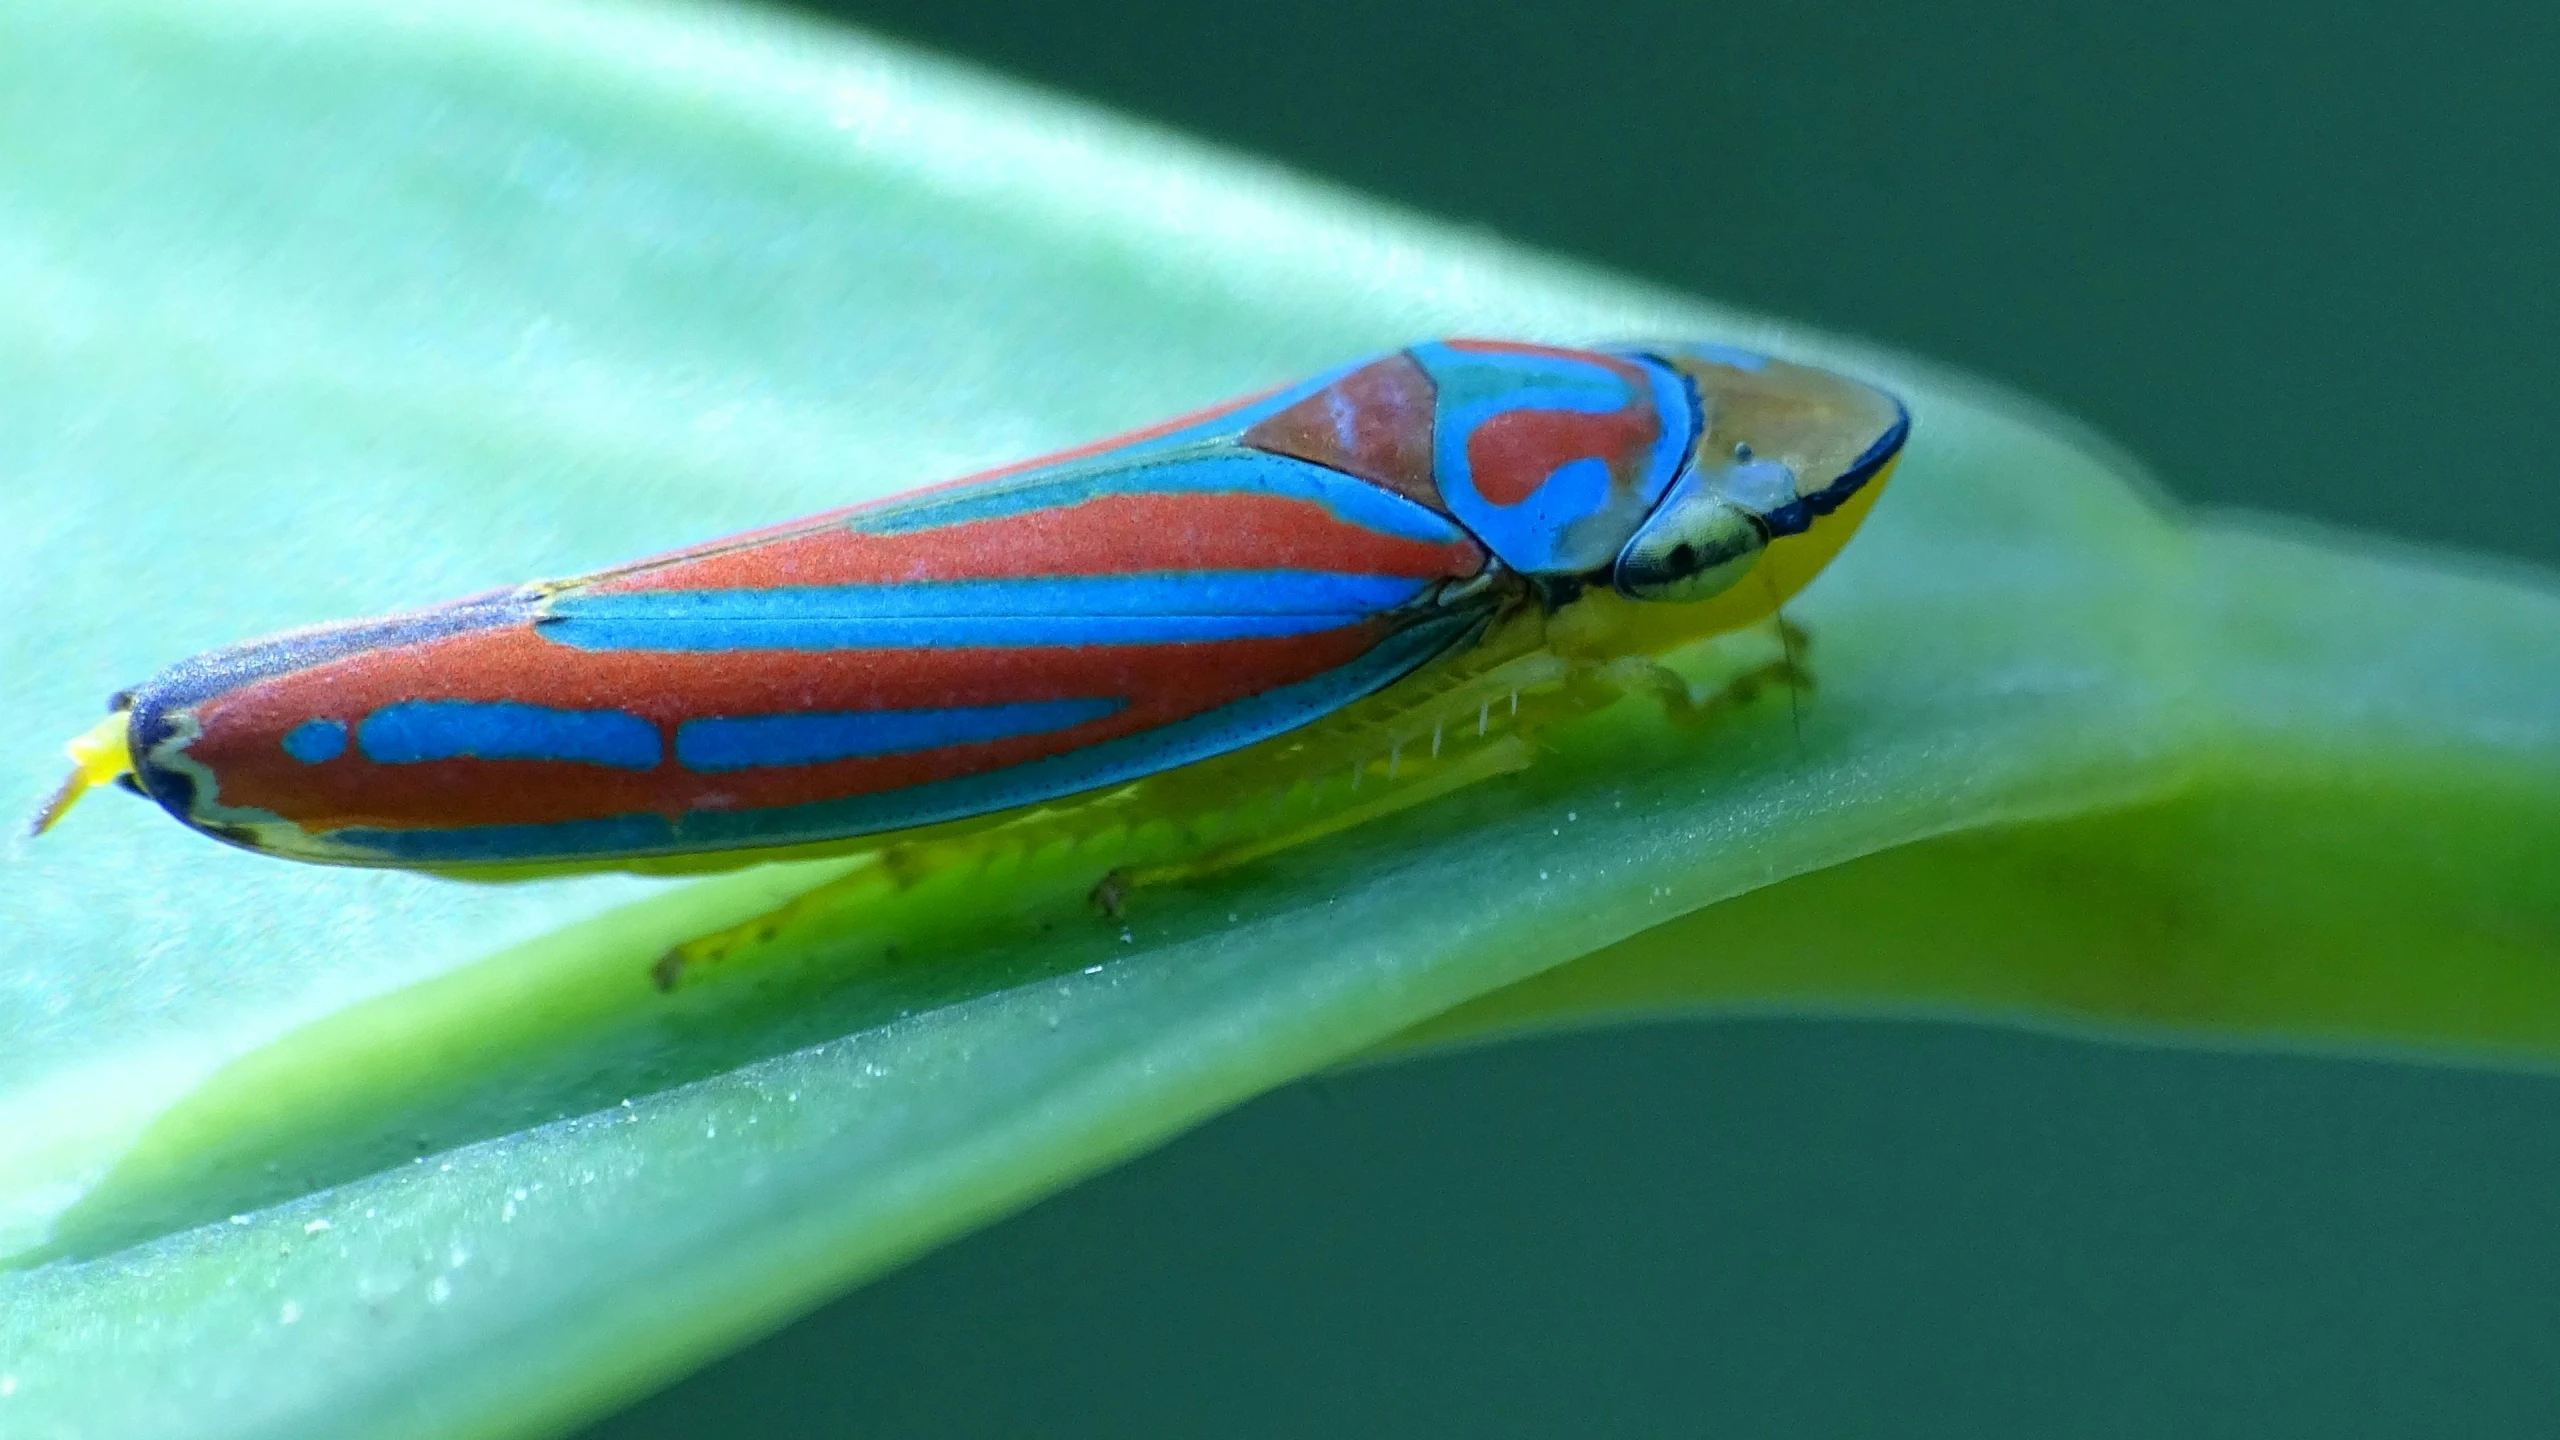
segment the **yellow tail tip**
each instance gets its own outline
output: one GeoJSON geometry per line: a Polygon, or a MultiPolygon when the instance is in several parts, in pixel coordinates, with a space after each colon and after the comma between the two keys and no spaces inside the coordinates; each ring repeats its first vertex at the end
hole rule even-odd
{"type": "Polygon", "coordinates": [[[58,823],[90,788],[117,780],[133,770],[128,741],[130,712],[120,709],[65,745],[64,752],[73,761],[74,769],[35,818],[30,829],[31,835],[41,835],[58,823]]]}

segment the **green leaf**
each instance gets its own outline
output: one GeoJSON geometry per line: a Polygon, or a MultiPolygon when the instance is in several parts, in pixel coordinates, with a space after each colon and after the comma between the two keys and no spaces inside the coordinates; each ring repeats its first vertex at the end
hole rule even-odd
{"type": "Polygon", "coordinates": [[[667,944],[752,914],[841,864],[672,885],[618,878],[499,887],[297,867],[226,850],[106,796],[0,870],[0,1253],[0,1430],[10,1434],[525,1435],[554,1430],[646,1389],[891,1264],[1295,1076],[1387,1047],[1702,1004],[1912,1007],[2542,1064],[2554,1056],[2560,802],[2560,598],[2549,585],[2269,529],[2171,520],[2104,445],[2028,405],[1924,365],[1581,271],[904,53],[741,11],[453,4],[415,15],[320,4],[101,2],[0,12],[0,534],[6,790],[33,806],[106,693],[200,647],[579,568],[1076,442],[1425,334],[1712,335],[1874,375],[1911,400],[1918,438],[1868,530],[1795,611],[1816,637],[1820,693],[1688,738],[1625,706],[1575,729],[1529,774],[1142,904],[1125,936],[1080,909],[1103,853],[1047,853],[939,878],[851,912],[788,955],[661,997],[645,970],[667,944]]]}

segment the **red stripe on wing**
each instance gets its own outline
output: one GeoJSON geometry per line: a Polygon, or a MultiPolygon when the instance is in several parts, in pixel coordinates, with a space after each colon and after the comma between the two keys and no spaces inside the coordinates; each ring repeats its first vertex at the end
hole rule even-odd
{"type": "Polygon", "coordinates": [[[592,593],[894,583],[917,581],[1123,574],[1168,571],[1293,569],[1425,579],[1468,576],[1481,569],[1485,555],[1472,540],[1437,543],[1392,536],[1344,521],[1318,503],[1268,494],[1141,492],[1101,496],[1076,504],[901,533],[871,534],[842,528],[779,537],[686,560],[609,573],[588,587],[592,593]]]}
{"type": "Polygon", "coordinates": [[[620,565],[586,578],[600,580],[644,569],[716,556],[734,550],[839,529],[855,515],[919,496],[960,489],[1091,458],[1124,447],[1140,444],[1250,407],[1289,387],[1278,386],[1186,413],[1171,420],[985,470],[908,488],[885,496],[687,546],[620,565]]]}
{"type": "Polygon", "coordinates": [[[1201,643],[1074,648],[592,653],[549,644],[525,628],[479,633],[372,651],[243,687],[196,707],[203,734],[186,753],[215,772],[223,804],[267,809],[314,831],[346,827],[419,828],[544,823],[644,812],[766,808],[873,793],[1007,766],[1149,729],[1336,668],[1365,652],[1388,632],[1384,622],[1372,621],[1314,634],[1201,643]],[[668,758],[649,772],[538,760],[444,760],[388,765],[370,762],[352,745],[339,758],[307,765],[285,754],[281,737],[308,719],[336,719],[352,729],[384,704],[421,699],[505,701],[572,710],[616,710],[640,716],[659,728],[668,758]],[[758,714],[956,707],[1087,697],[1125,697],[1125,710],[1069,729],[895,755],[700,775],[674,762],[674,728],[687,719],[758,714]]]}

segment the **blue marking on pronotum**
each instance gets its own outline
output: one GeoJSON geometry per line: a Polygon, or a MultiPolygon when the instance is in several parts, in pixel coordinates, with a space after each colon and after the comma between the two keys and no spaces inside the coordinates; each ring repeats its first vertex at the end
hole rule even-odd
{"type": "Polygon", "coordinates": [[[375,711],[356,726],[356,741],[366,757],[378,763],[401,764],[460,758],[560,761],[639,769],[654,768],[663,756],[659,733],[649,721],[626,712],[560,710],[514,702],[402,701],[375,711]]]}
{"type": "Polygon", "coordinates": [[[1428,543],[1449,544],[1465,540],[1465,531],[1426,506],[1361,479],[1294,458],[1213,442],[1188,450],[1135,461],[1118,453],[991,483],[922,496],[856,515],[850,523],[863,533],[898,534],[1059,508],[1107,495],[1158,493],[1235,493],[1272,495],[1319,504],[1343,521],[1381,534],[1428,543]]]}
{"type": "Polygon", "coordinates": [[[1299,571],[1242,571],[911,582],[906,584],[561,594],[536,629],[543,638],[578,649],[683,651],[1089,645],[1194,642],[1304,634],[1347,625],[1419,598],[1428,582],[1416,578],[1299,571]]]}
{"type": "Polygon", "coordinates": [[[803,765],[924,750],[1058,731],[1105,717],[1125,708],[1126,701],[1115,696],[974,706],[724,717],[687,721],[678,728],[675,740],[676,759],[689,771],[711,773],[761,767],[803,765]]]}
{"type": "Polygon", "coordinates": [[[1642,396],[1620,375],[1590,361],[1554,356],[1463,350],[1431,343],[1408,351],[1436,383],[1434,465],[1443,498],[1454,514],[1509,566],[1534,575],[1581,574],[1606,566],[1679,471],[1694,437],[1696,411],[1688,384],[1665,366],[1640,356],[1623,356],[1641,373],[1646,390],[1642,396]],[[1483,496],[1473,471],[1468,445],[1478,429],[1501,414],[1539,410],[1605,415],[1627,408],[1648,398],[1661,426],[1631,494],[1616,494],[1603,459],[1596,466],[1578,459],[1559,466],[1521,504],[1499,505],[1483,496]]]}
{"type": "Polygon", "coordinates": [[[411,864],[505,863],[602,854],[639,855],[798,844],[893,830],[1001,810],[1121,783],[1218,755],[1297,727],[1376,691],[1437,655],[1469,642],[1486,621],[1484,611],[1438,615],[1390,637],[1358,659],[1312,679],[1284,686],[1161,727],[1004,768],[844,799],[761,810],[692,812],[673,823],[658,815],[636,814],[544,825],[479,826],[444,830],[343,829],[327,838],[382,859],[411,864]]]}
{"type": "Polygon", "coordinates": [[[282,738],[281,745],[288,755],[305,764],[319,764],[343,754],[347,744],[347,731],[343,723],[332,719],[311,719],[298,724],[282,738]]]}
{"type": "Polygon", "coordinates": [[[1563,552],[1564,546],[1559,542],[1570,535],[1569,527],[1607,509],[1611,498],[1611,477],[1606,461],[1589,455],[1559,465],[1522,503],[1505,509],[1503,527],[1526,536],[1542,537],[1551,554],[1563,552]]]}

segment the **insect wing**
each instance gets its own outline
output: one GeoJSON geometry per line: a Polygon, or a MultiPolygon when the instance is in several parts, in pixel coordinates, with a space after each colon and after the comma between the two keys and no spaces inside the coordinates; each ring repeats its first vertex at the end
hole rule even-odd
{"type": "Polygon", "coordinates": [[[1482,571],[1484,550],[1449,518],[1391,488],[1321,465],[1212,436],[958,485],[548,586],[527,587],[389,620],[303,632],[193,661],[136,692],[133,736],[141,785],[182,819],[239,843],[314,860],[417,866],[545,863],[796,845],[980,814],[1128,781],[1284,732],[1369,694],[1476,633],[1487,611],[1434,604],[1438,586],[1482,571]]]}

